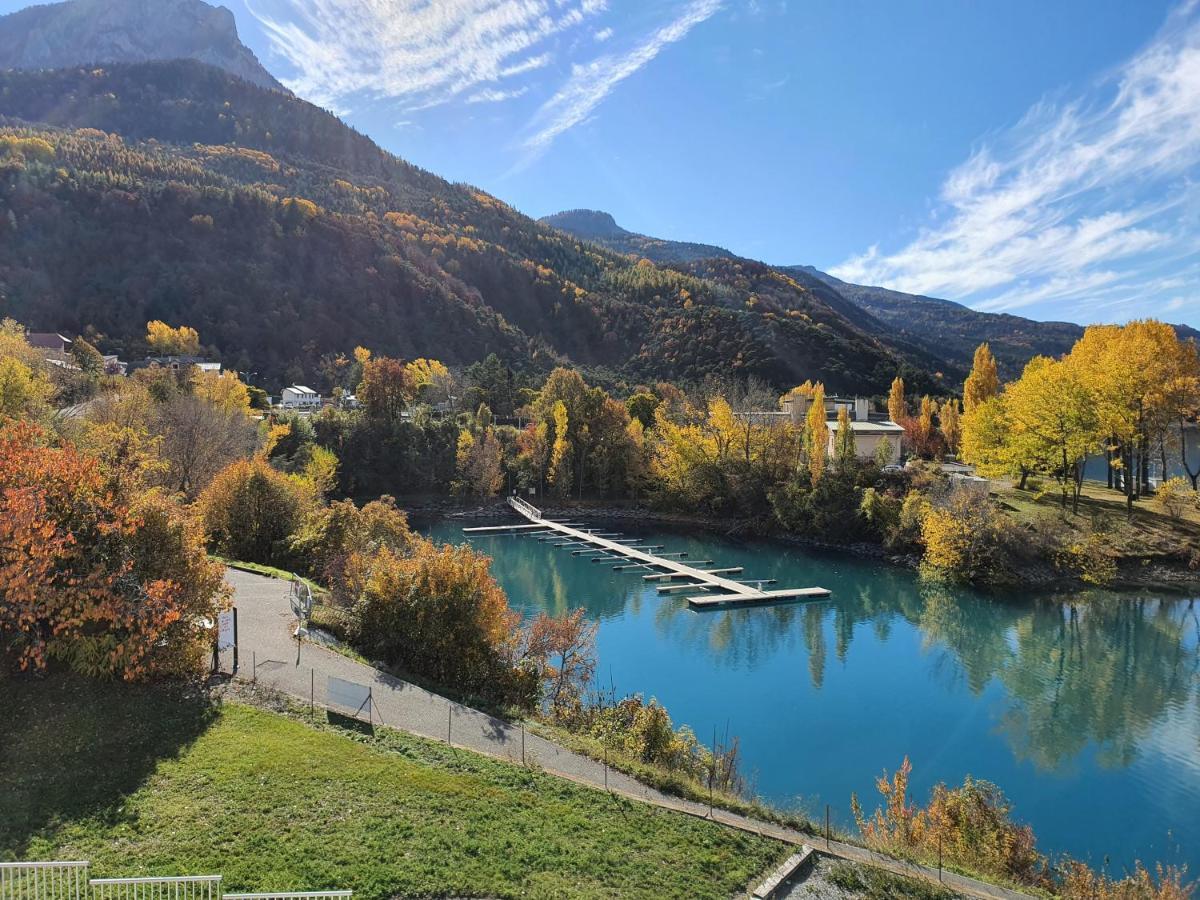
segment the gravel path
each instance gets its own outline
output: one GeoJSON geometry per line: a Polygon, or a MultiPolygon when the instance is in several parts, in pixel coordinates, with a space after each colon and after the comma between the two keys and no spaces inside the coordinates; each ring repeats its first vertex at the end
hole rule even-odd
{"type": "MultiPolygon", "coordinates": [[[[554,774],[664,808],[702,817],[710,815],[707,805],[662,793],[604,765],[533,734],[523,734],[522,728],[412,685],[320,645],[296,642],[287,582],[239,570],[226,569],[226,581],[233,587],[238,611],[239,677],[266,685],[304,701],[313,694],[316,703],[328,707],[326,685],[330,676],[373,688],[373,722],[433,739],[446,741],[448,730],[453,745],[518,763],[525,762],[554,774]]],[[[796,844],[812,843],[819,851],[917,877],[928,876],[930,870],[894,860],[851,844],[821,839],[787,828],[719,810],[711,817],[718,823],[796,844]]],[[[944,882],[955,891],[989,900],[1028,900],[1026,895],[947,873],[944,882]]]]}

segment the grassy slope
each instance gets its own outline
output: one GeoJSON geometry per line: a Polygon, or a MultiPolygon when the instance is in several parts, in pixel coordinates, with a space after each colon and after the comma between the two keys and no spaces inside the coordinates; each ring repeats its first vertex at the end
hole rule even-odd
{"type": "Polygon", "coordinates": [[[1018,491],[1007,482],[993,481],[992,488],[1020,524],[1039,530],[1048,528],[1073,539],[1082,539],[1094,530],[1108,534],[1108,545],[1123,563],[1130,564],[1160,560],[1180,560],[1188,548],[1200,548],[1200,510],[1187,509],[1179,520],[1169,517],[1153,498],[1136,502],[1132,519],[1127,518],[1125,495],[1096,482],[1084,482],[1077,516],[1061,511],[1058,484],[1045,481],[1042,496],[1032,491],[1018,491]]]}
{"type": "Polygon", "coordinates": [[[221,872],[229,890],[353,888],[362,900],[395,896],[729,897],[789,852],[783,845],[692,818],[634,804],[568,782],[394,732],[359,733],[234,703],[214,706],[198,693],[57,678],[0,682],[0,712],[6,735],[0,746],[0,857],[91,859],[95,876],[221,872]]]}

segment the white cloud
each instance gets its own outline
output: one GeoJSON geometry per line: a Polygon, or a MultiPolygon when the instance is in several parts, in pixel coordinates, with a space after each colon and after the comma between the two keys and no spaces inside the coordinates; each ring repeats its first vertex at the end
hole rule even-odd
{"type": "Polygon", "coordinates": [[[1149,45],[1074,103],[1038,103],[1020,122],[980,148],[945,178],[932,222],[900,250],[883,254],[876,246],[831,270],[845,280],[965,300],[978,308],[996,311],[1038,306],[1087,311],[1090,295],[1115,318],[1161,310],[1173,294],[1150,295],[1173,266],[1189,265],[1196,247],[1197,171],[1200,161],[1200,3],[1191,2],[1179,7],[1149,45]]]}
{"type": "Polygon", "coordinates": [[[682,39],[696,26],[712,17],[722,7],[722,0],[690,0],[676,18],[659,28],[627,52],[603,55],[588,63],[573,65],[570,77],[565,85],[542,105],[531,124],[529,134],[521,144],[528,153],[526,161],[544,151],[558,136],[589,118],[593,111],[619,83],[634,74],[658,56],[665,47],[682,39]]]}
{"type": "Polygon", "coordinates": [[[593,36],[596,42],[604,42],[608,40],[613,36],[614,32],[613,28],[609,27],[606,27],[595,32],[593,36]]]}
{"type": "Polygon", "coordinates": [[[501,102],[522,96],[529,91],[528,85],[509,90],[500,90],[493,88],[486,88],[471,95],[467,98],[466,103],[488,103],[501,102]]]}
{"type": "Polygon", "coordinates": [[[264,29],[273,52],[285,59],[296,72],[284,82],[298,94],[326,106],[343,109],[361,98],[403,98],[412,110],[439,104],[462,93],[482,87],[501,90],[498,83],[549,64],[551,57],[547,44],[555,35],[581,27],[606,9],[606,0],[248,0],[248,8],[264,29]]]}

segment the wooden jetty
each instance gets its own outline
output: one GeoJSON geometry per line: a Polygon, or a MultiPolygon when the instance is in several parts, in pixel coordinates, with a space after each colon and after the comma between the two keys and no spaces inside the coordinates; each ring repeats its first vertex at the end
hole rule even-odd
{"type": "MultiPolygon", "coordinates": [[[[831,594],[827,589],[816,587],[763,590],[762,584],[773,583],[773,579],[751,580],[736,580],[723,577],[723,573],[741,573],[742,567],[703,569],[696,566],[712,564],[712,560],[695,561],[693,566],[670,557],[684,558],[687,552],[653,554],[635,545],[637,541],[617,540],[583,529],[578,523],[565,523],[544,518],[540,510],[516,496],[508,498],[508,504],[526,520],[526,524],[464,528],[465,533],[525,532],[534,530],[543,535],[551,531],[562,541],[556,545],[562,547],[578,547],[585,545],[598,554],[590,557],[593,562],[620,560],[629,562],[612,568],[617,569],[647,568],[657,571],[645,579],[672,580],[677,577],[687,579],[692,583],[659,587],[660,591],[698,590],[706,593],[686,598],[693,609],[707,609],[825,598],[831,594]]],[[[540,541],[551,541],[555,537],[539,537],[540,541]]],[[[581,555],[585,551],[573,550],[574,555],[581,555]]]]}

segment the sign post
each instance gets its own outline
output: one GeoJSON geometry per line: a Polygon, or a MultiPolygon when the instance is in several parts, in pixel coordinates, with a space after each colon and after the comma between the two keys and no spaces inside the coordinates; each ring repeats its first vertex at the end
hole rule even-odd
{"type": "Polygon", "coordinates": [[[216,649],[218,653],[231,648],[233,652],[233,660],[232,673],[236,674],[238,670],[237,612],[236,607],[218,613],[218,631],[216,649]]]}
{"type": "Polygon", "coordinates": [[[290,606],[297,619],[297,624],[295,634],[297,641],[297,655],[296,664],[299,666],[302,640],[306,632],[305,626],[313,605],[313,597],[311,589],[308,584],[294,573],[290,591],[290,606]]]}

